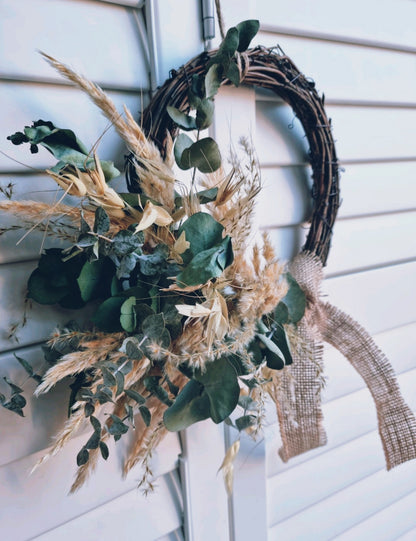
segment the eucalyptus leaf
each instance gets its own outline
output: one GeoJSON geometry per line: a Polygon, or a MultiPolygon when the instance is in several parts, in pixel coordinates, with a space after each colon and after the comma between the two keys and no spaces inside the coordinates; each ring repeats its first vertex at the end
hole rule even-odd
{"type": "Polygon", "coordinates": [[[118,416],[114,414],[110,414],[110,417],[112,422],[107,425],[107,430],[111,435],[116,436],[120,436],[128,431],[129,427],[125,424],[123,422],[118,416]]]}
{"type": "Polygon", "coordinates": [[[217,143],[210,137],[206,137],[201,139],[200,139],[188,147],[183,150],[181,157],[181,164],[186,165],[186,167],[182,167],[178,164],[182,169],[188,169],[192,167],[195,167],[203,173],[210,173],[216,171],[221,165],[221,155],[217,143]]]}
{"type": "Polygon", "coordinates": [[[239,30],[235,27],[231,27],[228,31],[217,52],[211,59],[208,66],[215,64],[220,64],[227,67],[230,60],[234,55],[239,45],[239,30]]]}
{"type": "Polygon", "coordinates": [[[289,316],[289,320],[291,323],[295,323],[299,322],[302,318],[304,314],[306,306],[306,298],[305,294],[295,279],[290,273],[286,273],[285,276],[289,287],[288,291],[286,295],[282,300],[288,309],[289,316]]]}
{"type": "Polygon", "coordinates": [[[93,317],[92,320],[100,329],[106,332],[117,332],[122,330],[120,319],[120,310],[122,305],[125,301],[125,298],[121,297],[110,297],[101,303],[93,317]]]}
{"type": "Polygon", "coordinates": [[[239,70],[237,66],[234,62],[230,62],[230,63],[227,70],[225,74],[225,77],[229,79],[236,87],[238,87],[240,83],[240,74],[239,70]]]}
{"type": "Polygon", "coordinates": [[[120,323],[122,327],[125,331],[131,333],[135,331],[136,325],[136,313],[135,311],[136,299],[133,295],[123,302],[120,308],[120,323]]]}
{"type": "Polygon", "coordinates": [[[173,403],[165,412],[163,418],[165,427],[170,431],[177,431],[182,430],[195,423],[210,417],[210,402],[208,394],[204,393],[204,386],[192,378],[184,387],[178,395],[173,403]]]}
{"type": "Polygon", "coordinates": [[[283,326],[277,325],[273,332],[272,339],[275,344],[276,344],[283,354],[285,361],[285,365],[289,365],[293,363],[293,360],[290,348],[289,340],[288,340],[286,332],[283,326]]]}
{"type": "Polygon", "coordinates": [[[7,383],[11,390],[12,394],[18,394],[23,392],[23,389],[22,389],[11,381],[10,379],[5,376],[3,376],[3,380],[7,383]]]}
{"type": "Polygon", "coordinates": [[[206,98],[201,100],[197,108],[196,113],[196,127],[201,130],[206,129],[212,124],[213,117],[214,111],[214,104],[212,100],[206,98]]]}
{"type": "Polygon", "coordinates": [[[108,368],[104,367],[101,370],[103,378],[104,385],[108,387],[115,387],[116,383],[116,380],[113,374],[108,368]]]}
{"type": "Polygon", "coordinates": [[[94,405],[90,402],[86,402],[84,406],[84,411],[85,417],[89,417],[94,413],[95,409],[94,405]]]}
{"type": "Polygon", "coordinates": [[[255,424],[257,419],[256,416],[249,414],[250,415],[245,415],[236,419],[235,420],[235,424],[238,430],[242,431],[246,429],[255,424]]]}
{"type": "Polygon", "coordinates": [[[204,392],[208,395],[210,406],[210,416],[215,423],[219,423],[231,414],[237,405],[240,392],[238,381],[237,374],[234,368],[226,358],[222,357],[214,361],[207,363],[204,371],[199,370],[195,371],[194,378],[204,386],[204,392]]]}
{"type": "Polygon", "coordinates": [[[285,357],[283,353],[278,346],[274,343],[272,339],[262,334],[257,333],[256,335],[258,339],[262,342],[266,349],[264,353],[266,358],[266,362],[268,367],[274,369],[279,370],[285,367],[285,357]]]}
{"type": "Polygon", "coordinates": [[[289,310],[285,303],[283,302],[279,302],[274,311],[274,320],[278,323],[283,325],[289,322],[289,310]]]}
{"type": "Polygon", "coordinates": [[[198,127],[196,121],[195,117],[188,115],[176,108],[171,106],[167,106],[166,110],[169,115],[174,122],[181,128],[187,131],[190,131],[195,129],[198,127]]]}
{"type": "Polygon", "coordinates": [[[35,380],[37,383],[41,383],[42,379],[43,378],[39,375],[34,373],[33,367],[24,359],[18,356],[14,353],[14,356],[19,363],[24,369],[31,379],[35,380]]]}
{"type": "Polygon", "coordinates": [[[189,160],[189,155],[184,156],[185,151],[190,147],[193,143],[192,139],[188,136],[186,134],[180,133],[177,137],[175,141],[174,150],[174,155],[176,163],[178,167],[184,170],[190,169],[192,166],[189,160]]]}
{"type": "Polygon", "coordinates": [[[98,207],[95,212],[95,220],[94,222],[93,231],[98,234],[103,235],[109,231],[110,225],[110,219],[106,211],[102,207],[98,207]]]}
{"type": "Polygon", "coordinates": [[[148,376],[144,378],[143,383],[146,388],[151,394],[155,396],[163,403],[168,406],[172,405],[172,401],[169,397],[165,389],[159,385],[160,376],[148,376]]]}
{"type": "Polygon", "coordinates": [[[213,64],[209,68],[205,77],[205,90],[206,98],[213,98],[217,93],[221,84],[222,72],[223,70],[220,64],[213,64]]]}
{"type": "Polygon", "coordinates": [[[124,390],[124,384],[125,380],[124,375],[122,372],[123,371],[116,371],[114,374],[116,381],[116,396],[119,396],[124,390]]]}
{"type": "Polygon", "coordinates": [[[259,20],[245,20],[236,25],[239,33],[239,42],[237,48],[238,52],[242,52],[248,49],[251,41],[257,33],[259,29],[260,25],[259,20]]]}
{"type": "Polygon", "coordinates": [[[146,401],[146,400],[141,394],[136,391],[132,389],[125,389],[125,395],[134,400],[140,405],[144,404],[146,401]]]}
{"type": "Polygon", "coordinates": [[[176,280],[177,284],[182,287],[187,286],[193,286],[206,283],[210,279],[215,278],[221,275],[225,268],[231,264],[233,260],[233,254],[230,237],[226,236],[221,243],[214,247],[203,251],[194,256],[187,266],[177,275],[176,280]]]}
{"type": "Polygon", "coordinates": [[[218,188],[214,187],[215,188],[211,188],[197,192],[196,196],[201,204],[204,204],[215,201],[216,198],[218,193],[218,188]]]}
{"type": "Polygon", "coordinates": [[[100,440],[99,446],[101,453],[102,456],[104,460],[107,460],[109,456],[109,451],[108,447],[105,442],[101,441],[100,440]]]}
{"type": "Polygon", "coordinates": [[[151,422],[151,413],[149,409],[145,406],[140,406],[139,409],[139,411],[144,422],[147,427],[149,427],[151,422]]]}
{"type": "Polygon", "coordinates": [[[87,463],[89,459],[89,452],[85,447],[81,449],[81,450],[77,455],[77,460],[76,458],[77,464],[78,468],[79,467],[87,463]]]}
{"type": "Polygon", "coordinates": [[[87,442],[84,447],[89,450],[97,449],[99,445],[101,437],[99,432],[94,432],[91,436],[87,442]]]}
{"type": "MultiPolygon", "coordinates": [[[[41,145],[54,155],[59,161],[51,170],[58,172],[69,165],[74,166],[83,171],[87,169],[95,169],[95,162],[86,146],[79,140],[71,130],[58,128],[52,122],[48,121],[38,120],[31,126],[24,127],[24,135],[20,132],[8,137],[14,144],[19,144],[27,142],[31,145],[31,152],[37,152],[37,145],[41,145]]],[[[101,161],[100,163],[106,180],[108,181],[115,177],[120,175],[120,171],[115,168],[112,162],[101,161]]]]}
{"type": "Polygon", "coordinates": [[[189,249],[181,255],[184,263],[189,263],[193,257],[201,252],[213,247],[221,243],[224,227],[209,214],[204,212],[199,212],[190,216],[182,225],[178,231],[178,237],[185,231],[186,240],[190,243],[189,249]]]}
{"type": "Polygon", "coordinates": [[[257,403],[250,396],[246,395],[241,395],[238,401],[238,405],[242,407],[245,410],[256,410],[257,406],[257,403]]]}
{"type": "Polygon", "coordinates": [[[125,256],[137,250],[138,251],[142,245],[144,240],[143,237],[129,230],[120,230],[112,239],[111,250],[116,256],[121,257],[125,256]]]}
{"type": "Polygon", "coordinates": [[[77,281],[82,300],[88,302],[97,298],[110,295],[111,283],[115,270],[114,265],[109,258],[105,257],[91,262],[87,261],[83,266],[77,281]]]}

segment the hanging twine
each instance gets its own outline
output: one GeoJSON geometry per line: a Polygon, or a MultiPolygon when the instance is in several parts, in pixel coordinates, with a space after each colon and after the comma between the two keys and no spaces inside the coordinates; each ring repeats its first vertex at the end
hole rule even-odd
{"type": "Polygon", "coordinates": [[[215,3],[217,16],[220,32],[222,40],[224,39],[225,35],[225,26],[222,12],[220,0],[215,0],[215,3]]]}

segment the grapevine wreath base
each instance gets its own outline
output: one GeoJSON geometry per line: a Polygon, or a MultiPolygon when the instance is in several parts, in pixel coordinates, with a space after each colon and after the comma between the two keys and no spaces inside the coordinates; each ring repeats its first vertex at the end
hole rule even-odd
{"type": "MultiPolygon", "coordinates": [[[[136,434],[124,467],[125,473],[138,463],[144,465],[143,489],[152,489],[151,453],[168,430],[177,431],[203,419],[230,423],[238,433],[244,430],[255,436],[263,425],[265,395],[269,395],[276,404],[283,444],[278,454],[285,460],[326,443],[320,399],[323,377],[321,341],[326,341],[341,351],[363,377],[375,401],[381,437],[388,469],[416,456],[416,420],[402,398],[391,365],[362,327],[343,312],[320,300],[319,291],[339,201],[338,164],[329,121],[315,87],[279,49],[247,48],[258,27],[258,21],[245,21],[229,30],[219,49],[196,57],[170,76],[143,112],[140,127],[127,109],[121,114],[100,88],[51,57],[44,55],[50,64],[89,95],[117,130],[129,149],[126,178],[129,193],[118,193],[107,183],[120,172],[86,148],[71,131],[42,120],[9,137],[14,144],[29,143],[33,153],[42,145],[59,160],[48,172],[65,193],[79,198],[79,206],[8,201],[0,204],[3,211],[19,216],[21,228],[39,228],[53,237],[68,241],[68,247],[46,250],[28,281],[28,297],[37,302],[76,310],[91,302],[96,308],[89,327],[82,329],[73,323],[54,332],[44,351],[50,367],[42,377],[23,359],[17,358],[23,367],[39,384],[36,394],[44,393],[67,376],[72,376],[69,418],[41,463],[60,450],[74,433],[89,424],[93,432],[77,455],[78,471],[72,490],[80,488],[101,457],[108,458],[108,438],[118,440],[129,431],[136,434]],[[261,187],[257,158],[249,141],[242,141],[243,156],[232,153],[229,170],[225,170],[216,141],[199,133],[212,123],[215,96],[222,84],[258,86],[273,91],[293,108],[306,133],[313,176],[313,209],[310,229],[304,249],[284,270],[266,236],[262,245],[248,248],[255,199],[261,187]],[[189,187],[177,180],[178,171],[189,172],[189,187]],[[173,170],[173,157],[179,169],[173,170]]],[[[0,395],[0,404],[21,416],[26,402],[21,389],[7,378],[11,397],[0,395]]],[[[238,436],[223,460],[227,489],[232,489],[232,461],[239,447],[238,436]]]]}

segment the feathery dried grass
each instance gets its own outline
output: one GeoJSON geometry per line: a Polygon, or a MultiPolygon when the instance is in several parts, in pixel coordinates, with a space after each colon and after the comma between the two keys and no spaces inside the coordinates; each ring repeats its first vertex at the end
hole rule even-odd
{"type": "Polygon", "coordinates": [[[106,360],[116,361],[125,355],[120,352],[114,351],[106,345],[102,347],[97,347],[81,351],[72,352],[65,355],[62,358],[57,364],[49,369],[44,376],[42,382],[35,391],[35,395],[38,396],[47,392],[60,381],[66,377],[75,375],[95,366],[99,362],[106,360]]]}
{"type": "Polygon", "coordinates": [[[174,208],[174,184],[175,178],[168,164],[164,162],[156,145],[147,139],[144,133],[131,114],[124,105],[124,116],[118,112],[113,102],[103,91],[100,87],[77,73],[64,64],[45,53],[41,53],[48,63],[66,78],[85,91],[95,104],[110,121],[135,158],[135,167],[143,189],[146,194],[164,205],[170,210],[174,208]]]}

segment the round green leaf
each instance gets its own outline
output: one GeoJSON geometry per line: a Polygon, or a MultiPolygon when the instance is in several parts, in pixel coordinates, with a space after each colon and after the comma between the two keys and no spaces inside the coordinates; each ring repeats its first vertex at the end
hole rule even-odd
{"type": "Polygon", "coordinates": [[[305,294],[297,282],[290,273],[286,273],[285,277],[288,283],[289,287],[288,291],[282,302],[287,306],[291,323],[296,323],[301,320],[305,312],[306,304],[306,298],[305,294]]]}
{"type": "Polygon", "coordinates": [[[190,146],[184,149],[181,159],[181,162],[187,165],[189,163],[191,167],[195,167],[204,173],[210,173],[216,171],[221,165],[221,155],[217,144],[210,136],[197,141],[190,146]]]}
{"type": "Polygon", "coordinates": [[[189,248],[182,256],[184,263],[188,263],[197,254],[221,243],[224,227],[211,216],[211,215],[204,212],[200,212],[194,214],[187,219],[178,230],[178,238],[184,231],[186,239],[190,244],[189,248]]]}
{"type": "Polygon", "coordinates": [[[193,143],[192,139],[185,134],[180,133],[177,137],[175,141],[174,150],[174,154],[175,160],[179,168],[184,170],[191,169],[192,165],[189,160],[190,160],[189,155],[184,156],[185,151],[190,147],[193,143]]]}
{"type": "Polygon", "coordinates": [[[257,33],[259,29],[260,25],[258,20],[245,20],[236,25],[239,32],[239,41],[237,50],[240,52],[247,50],[249,46],[251,41],[257,33]]]}
{"type": "Polygon", "coordinates": [[[197,109],[196,118],[196,124],[197,128],[201,130],[207,128],[211,125],[213,117],[214,111],[214,102],[210,99],[202,99],[198,105],[197,109]]]}
{"type": "Polygon", "coordinates": [[[195,117],[190,116],[176,108],[171,106],[167,106],[166,110],[169,115],[174,122],[180,127],[185,130],[189,131],[193,130],[197,128],[196,120],[195,117]]]}
{"type": "Polygon", "coordinates": [[[285,365],[285,357],[283,353],[280,349],[274,342],[274,341],[263,334],[258,333],[256,336],[263,344],[266,348],[264,352],[266,359],[267,367],[278,370],[282,369],[285,365]]]}
{"type": "Polygon", "coordinates": [[[120,323],[120,310],[122,305],[125,301],[125,298],[121,297],[110,297],[103,302],[98,308],[97,311],[92,318],[92,321],[102,330],[108,332],[115,332],[123,330],[120,323]]]}
{"type": "Polygon", "coordinates": [[[233,255],[230,237],[227,236],[219,245],[199,253],[192,259],[182,272],[177,275],[176,280],[177,284],[181,286],[192,286],[205,283],[210,279],[220,276],[224,270],[233,260],[233,255]]]}
{"type": "Polygon", "coordinates": [[[211,98],[215,96],[221,84],[222,71],[223,71],[222,67],[218,64],[213,64],[208,70],[205,79],[205,90],[206,98],[211,98]]]}
{"type": "Polygon", "coordinates": [[[124,330],[130,333],[134,332],[136,325],[136,312],[135,314],[136,299],[133,295],[123,302],[120,308],[120,323],[124,330]]]}
{"type": "Polygon", "coordinates": [[[114,264],[107,257],[89,262],[87,261],[83,266],[77,281],[80,291],[82,299],[87,302],[105,295],[109,293],[111,288],[111,283],[115,270],[114,264]]]}
{"type": "Polygon", "coordinates": [[[204,392],[208,395],[210,406],[210,416],[215,423],[220,423],[231,414],[237,405],[240,392],[237,375],[236,371],[226,358],[221,358],[207,363],[204,371],[196,371],[194,377],[198,381],[204,385],[204,392]]]}
{"type": "Polygon", "coordinates": [[[29,277],[28,286],[28,297],[41,304],[53,304],[58,303],[67,293],[69,286],[65,285],[54,287],[51,284],[51,280],[49,276],[41,272],[40,269],[35,269],[29,277]]]}
{"type": "Polygon", "coordinates": [[[177,431],[182,430],[195,423],[210,417],[210,403],[208,395],[204,391],[203,385],[193,379],[191,379],[177,396],[174,402],[165,412],[163,418],[165,427],[170,431],[177,431]]]}

